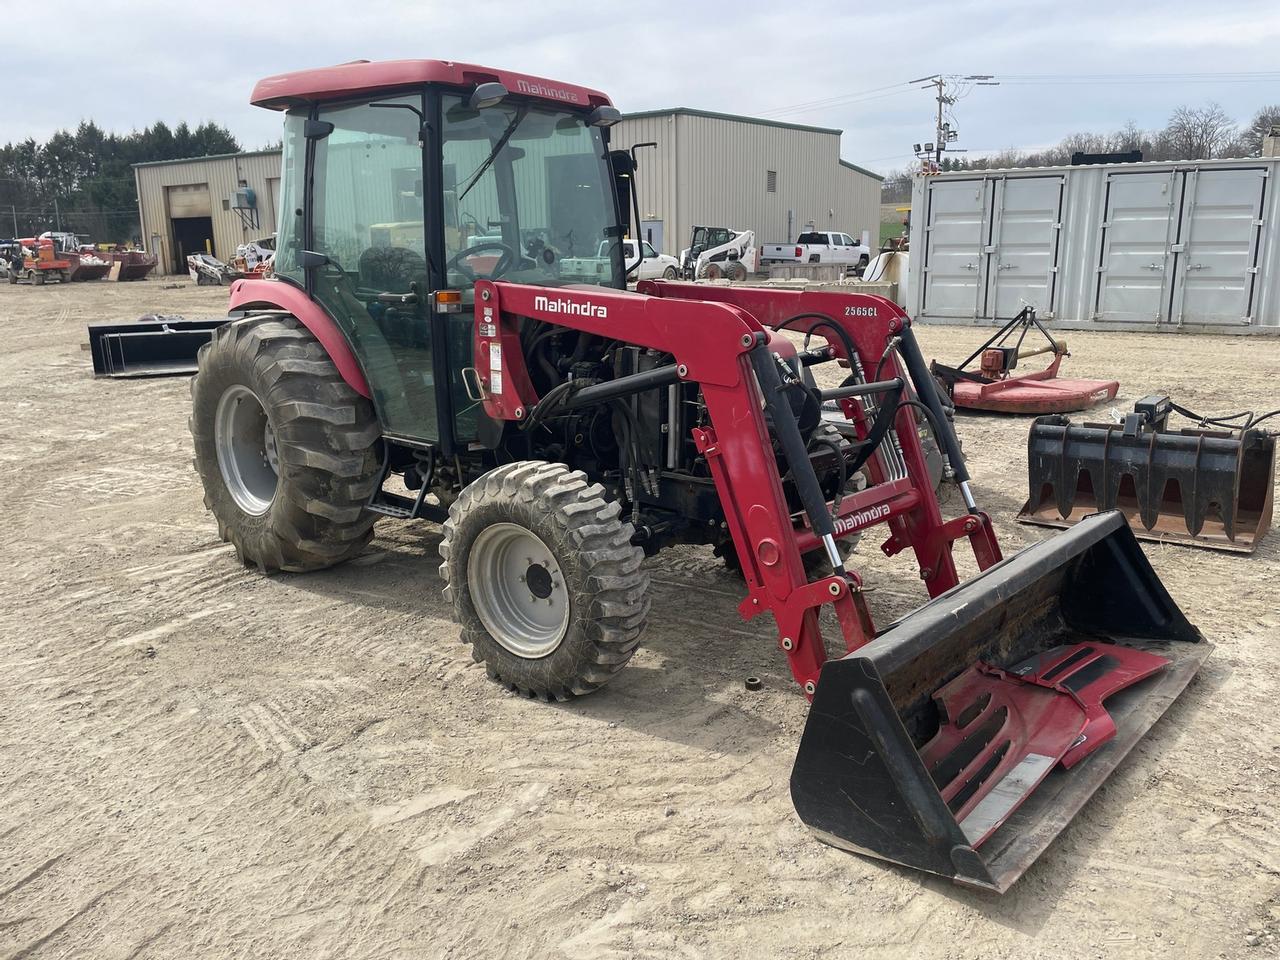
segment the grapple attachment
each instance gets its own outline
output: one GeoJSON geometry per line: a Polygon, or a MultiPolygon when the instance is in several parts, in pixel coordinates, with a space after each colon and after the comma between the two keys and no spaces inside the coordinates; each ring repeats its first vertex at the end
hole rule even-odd
{"type": "Polygon", "coordinates": [[[1168,595],[1118,511],[1089,517],[1064,534],[1032,546],[923,606],[853,653],[823,666],[791,778],[792,797],[800,817],[824,842],[1002,892],[1024,872],[1185,687],[1211,649],[1168,595]]]}
{"type": "Polygon", "coordinates": [[[1188,544],[1236,552],[1252,552],[1272,522],[1276,438],[1261,430],[1167,430],[1158,414],[1153,425],[1149,409],[1162,398],[1145,398],[1123,424],[1074,424],[1064,416],[1040,417],[1033,423],[1028,442],[1029,498],[1017,517],[1021,522],[1065,528],[1092,512],[1120,509],[1139,538],[1188,544]]]}

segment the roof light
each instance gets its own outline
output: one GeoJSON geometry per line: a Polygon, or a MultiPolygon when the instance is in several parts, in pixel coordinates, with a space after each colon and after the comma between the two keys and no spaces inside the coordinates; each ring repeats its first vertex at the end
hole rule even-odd
{"type": "Polygon", "coordinates": [[[494,106],[502,101],[508,94],[508,90],[502,83],[494,81],[478,84],[468,100],[468,105],[473,111],[494,106]]]}
{"type": "Polygon", "coordinates": [[[604,127],[609,127],[619,122],[622,118],[620,111],[615,107],[607,105],[601,105],[592,110],[587,117],[587,124],[591,126],[604,127]]]}

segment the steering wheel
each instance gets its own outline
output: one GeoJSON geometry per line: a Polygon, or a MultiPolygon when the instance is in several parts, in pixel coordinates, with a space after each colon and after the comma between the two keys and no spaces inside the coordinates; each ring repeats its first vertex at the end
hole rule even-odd
{"type": "Polygon", "coordinates": [[[504,242],[493,240],[489,240],[461,250],[446,261],[446,269],[456,269],[464,273],[473,282],[477,277],[476,273],[468,266],[461,262],[465,258],[484,250],[501,250],[501,256],[491,272],[486,275],[485,279],[493,279],[503,274],[520,259],[519,252],[504,242]]]}

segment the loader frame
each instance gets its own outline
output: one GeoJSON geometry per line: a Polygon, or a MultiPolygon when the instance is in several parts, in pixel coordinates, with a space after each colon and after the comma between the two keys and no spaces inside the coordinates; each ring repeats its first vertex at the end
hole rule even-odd
{"type": "MultiPolygon", "coordinates": [[[[698,383],[712,424],[693,429],[693,439],[709,465],[748,588],[738,612],[746,620],[771,612],[794,678],[811,699],[827,655],[817,616],[826,604],[833,606],[847,651],[853,652],[876,636],[857,574],[840,570],[810,582],[801,555],[821,547],[825,504],[797,515],[788,504],[773,452],[759,362],[767,354],[795,355],[797,350],[779,330],[826,337],[826,347],[806,353],[805,362],[833,362],[859,372],[875,386],[892,381],[911,385],[941,431],[951,431],[913,335],[909,317],[891,301],[865,294],[811,293],[646,281],[635,294],[606,289],[548,289],[484,280],[476,284],[475,357],[486,361],[477,371],[486,412],[497,420],[525,420],[538,402],[520,349],[519,320],[526,317],[672,354],[679,382],[698,383]]],[[[968,514],[945,520],[931,485],[912,405],[897,406],[891,431],[878,438],[852,395],[840,400],[859,437],[894,453],[867,459],[872,485],[844,499],[829,520],[833,537],[846,537],[877,524],[886,523],[891,533],[880,548],[889,557],[911,547],[929,595],[934,598],[960,583],[952,554],[953,542],[968,538],[980,570],[1002,559],[989,517],[971,504],[968,514]]],[[[954,463],[969,496],[963,462],[954,463]]],[[[959,453],[952,433],[943,447],[959,453]]]]}

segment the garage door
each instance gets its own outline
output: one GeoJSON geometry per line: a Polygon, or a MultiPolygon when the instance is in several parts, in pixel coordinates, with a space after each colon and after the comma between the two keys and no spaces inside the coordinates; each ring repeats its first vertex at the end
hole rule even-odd
{"type": "Polygon", "coordinates": [[[1174,170],[1145,173],[1112,174],[1108,178],[1095,313],[1098,320],[1154,323],[1164,319],[1169,293],[1168,277],[1176,198],[1174,170]]]}
{"type": "Polygon", "coordinates": [[[984,248],[987,227],[986,214],[990,181],[984,179],[929,182],[924,267],[923,313],[931,316],[973,318],[979,316],[984,292],[984,248]]]}
{"type": "Polygon", "coordinates": [[[170,219],[178,219],[213,216],[209,191],[207,183],[172,186],[166,188],[170,219]]]}
{"type": "Polygon", "coordinates": [[[1175,247],[1174,274],[1177,279],[1171,316],[1175,322],[1240,324],[1251,320],[1256,283],[1266,172],[1264,168],[1235,168],[1231,169],[1202,169],[1185,172],[1178,242],[1175,247]]]}
{"type": "Polygon", "coordinates": [[[983,315],[998,320],[1010,319],[1026,306],[1034,307],[1041,317],[1052,317],[1056,277],[1064,177],[1008,177],[998,182],[995,205],[998,215],[994,220],[987,273],[989,277],[987,299],[983,315]]]}

